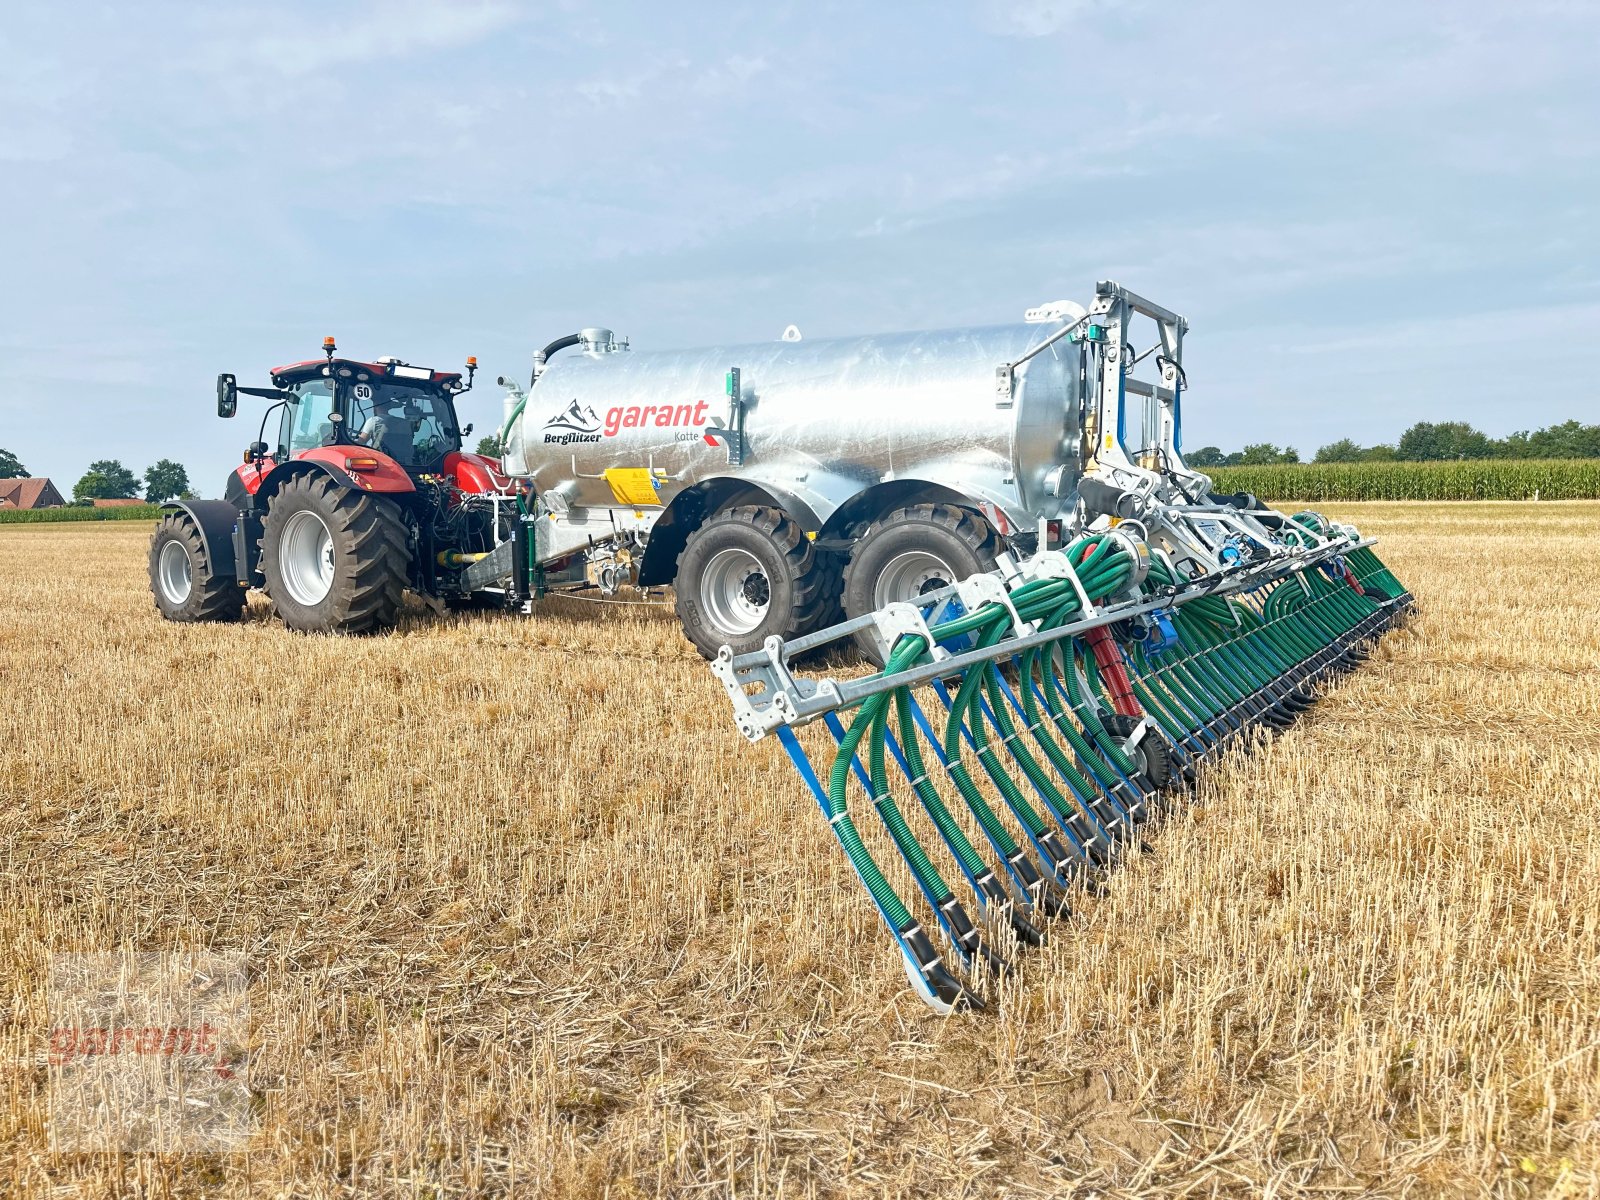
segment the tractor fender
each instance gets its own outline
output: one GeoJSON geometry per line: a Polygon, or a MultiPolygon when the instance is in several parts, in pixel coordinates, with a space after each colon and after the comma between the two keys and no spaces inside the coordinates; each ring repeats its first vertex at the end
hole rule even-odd
{"type": "Polygon", "coordinates": [[[343,467],[343,453],[333,462],[326,456],[326,447],[278,464],[264,477],[255,494],[256,507],[264,512],[271,499],[287,480],[301,474],[316,473],[325,475],[340,485],[355,491],[379,494],[397,495],[415,493],[415,484],[400,468],[385,456],[371,455],[380,461],[379,472],[351,472],[343,467]],[[395,480],[389,472],[400,475],[400,480],[395,480]]]}
{"type": "Polygon", "coordinates": [[[233,531],[239,516],[239,509],[228,500],[171,500],[161,506],[162,512],[183,512],[192,520],[200,534],[205,552],[213,575],[230,576],[235,575],[235,560],[233,531]]]}
{"type": "Polygon", "coordinates": [[[274,476],[301,463],[313,465],[345,485],[366,492],[391,494],[416,492],[415,483],[404,469],[385,453],[360,446],[339,445],[319,447],[303,452],[274,471],[274,476]],[[370,459],[376,462],[376,468],[353,472],[344,466],[346,458],[370,459]]]}

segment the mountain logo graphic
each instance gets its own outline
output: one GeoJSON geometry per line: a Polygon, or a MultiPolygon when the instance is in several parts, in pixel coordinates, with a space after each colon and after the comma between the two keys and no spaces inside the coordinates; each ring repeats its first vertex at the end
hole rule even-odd
{"type": "Polygon", "coordinates": [[[555,429],[567,430],[582,434],[598,433],[601,427],[601,420],[591,406],[581,405],[575,397],[566,408],[546,422],[544,428],[548,430],[555,429]]]}

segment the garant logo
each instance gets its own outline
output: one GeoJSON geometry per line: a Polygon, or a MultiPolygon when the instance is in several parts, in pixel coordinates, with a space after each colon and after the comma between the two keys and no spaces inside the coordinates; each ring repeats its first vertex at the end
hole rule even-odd
{"type": "MultiPolygon", "coordinates": [[[[697,430],[707,424],[706,413],[710,405],[704,401],[694,403],[635,406],[622,406],[610,408],[605,415],[603,431],[606,437],[613,437],[623,430],[651,427],[660,429],[697,430]]],[[[698,436],[695,432],[679,433],[678,440],[693,439],[698,436]]]]}
{"type": "Polygon", "coordinates": [[[545,423],[545,444],[569,445],[575,443],[599,442],[601,421],[591,406],[581,406],[575,397],[567,408],[545,423]]]}

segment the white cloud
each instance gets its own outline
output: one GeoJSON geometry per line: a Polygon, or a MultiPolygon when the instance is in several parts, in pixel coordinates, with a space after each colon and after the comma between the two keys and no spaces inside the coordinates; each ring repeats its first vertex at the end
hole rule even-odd
{"type": "Polygon", "coordinates": [[[746,56],[735,54],[730,56],[721,64],[701,73],[694,85],[696,91],[707,96],[723,96],[739,91],[751,80],[769,70],[768,60],[764,55],[746,56]]]}
{"type": "Polygon", "coordinates": [[[473,44],[516,23],[521,18],[515,5],[501,0],[405,0],[399,3],[369,4],[363,12],[345,20],[324,24],[319,20],[307,29],[303,17],[292,16],[292,28],[270,29],[247,39],[250,54],[258,63],[292,75],[302,76],[353,64],[400,58],[473,44]]]}
{"type": "Polygon", "coordinates": [[[1259,345],[1261,353],[1289,356],[1334,356],[1367,359],[1373,371],[1391,370],[1395,362],[1420,353],[1437,358],[1447,351],[1478,351],[1491,339],[1522,340],[1527,346],[1542,343],[1561,345],[1584,340],[1600,320],[1600,304],[1588,303],[1542,306],[1519,306],[1444,317],[1386,318],[1382,323],[1330,330],[1301,327],[1276,330],[1279,339],[1259,345]]]}
{"type": "Polygon", "coordinates": [[[1008,36],[1032,38],[1049,36],[1060,32],[1082,16],[1105,4],[1107,0],[983,0],[980,20],[992,32],[1008,36]]]}
{"type": "Polygon", "coordinates": [[[700,67],[685,55],[671,55],[633,72],[609,72],[576,82],[573,90],[597,108],[612,109],[627,107],[647,97],[674,104],[689,91],[706,102],[725,100],[742,91],[750,81],[770,70],[767,56],[734,54],[709,67],[700,67]]]}
{"type": "Polygon", "coordinates": [[[597,107],[604,108],[623,107],[637,100],[659,72],[655,67],[642,71],[624,75],[612,74],[600,76],[578,82],[575,86],[577,93],[597,107]]]}
{"type": "Polygon", "coordinates": [[[72,152],[73,134],[64,127],[27,123],[12,127],[0,145],[0,162],[41,164],[66,159],[72,152]]]}

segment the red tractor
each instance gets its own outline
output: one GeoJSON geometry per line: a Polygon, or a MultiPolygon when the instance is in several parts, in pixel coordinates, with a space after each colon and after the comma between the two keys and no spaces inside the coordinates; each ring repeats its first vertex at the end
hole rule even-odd
{"type": "Polygon", "coordinates": [[[518,496],[493,459],[464,451],[454,399],[471,388],[477,360],[468,358],[465,374],[435,371],[388,358],[366,363],[337,357],[333,338],[327,338],[323,357],[272,369],[272,388],[239,387],[230,373],[217,377],[218,416],[234,417],[240,392],[273,401],[262,417],[260,432],[227,482],[224,500],[169,503],[151,541],[149,572],[156,605],[167,619],[186,622],[239,620],[248,588],[263,587],[289,629],[361,634],[395,624],[406,589],[452,604],[518,601],[527,572],[514,572],[510,587],[477,592],[467,571],[503,543],[525,542],[518,496]],[[274,441],[268,441],[268,422],[275,410],[280,416],[274,441]]]}

